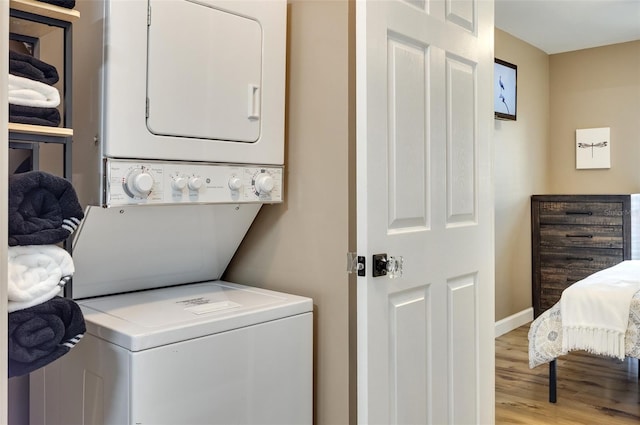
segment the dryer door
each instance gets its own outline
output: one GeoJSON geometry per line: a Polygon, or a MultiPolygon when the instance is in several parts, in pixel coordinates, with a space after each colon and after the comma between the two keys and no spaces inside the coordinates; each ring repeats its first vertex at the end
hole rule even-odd
{"type": "Polygon", "coordinates": [[[148,29],[147,108],[147,126],[150,132],[157,135],[233,141],[238,142],[255,142],[260,138],[261,124],[261,103],[263,38],[261,25],[258,21],[238,14],[216,8],[206,2],[150,0],[150,22],[148,29]]]}

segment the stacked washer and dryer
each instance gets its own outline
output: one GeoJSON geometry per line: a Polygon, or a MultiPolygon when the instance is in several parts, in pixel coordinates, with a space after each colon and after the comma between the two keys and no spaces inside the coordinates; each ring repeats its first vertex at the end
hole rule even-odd
{"type": "MultiPolygon", "coordinates": [[[[286,0],[102,0],[83,3],[82,19],[91,31],[73,34],[98,55],[98,61],[87,61],[82,70],[74,69],[74,79],[89,81],[90,87],[79,88],[87,99],[75,107],[95,112],[96,119],[74,120],[77,134],[95,134],[94,156],[80,161],[74,157],[74,170],[95,168],[97,187],[75,177],[75,187],[92,192],[100,201],[86,208],[85,218],[72,244],[76,269],[70,294],[83,309],[88,331],[81,342],[65,356],[30,376],[30,417],[33,424],[301,424],[312,423],[312,299],[219,280],[262,205],[282,202],[283,192],[286,0]]],[[[74,144],[88,143],[75,137],[74,144]]]]}

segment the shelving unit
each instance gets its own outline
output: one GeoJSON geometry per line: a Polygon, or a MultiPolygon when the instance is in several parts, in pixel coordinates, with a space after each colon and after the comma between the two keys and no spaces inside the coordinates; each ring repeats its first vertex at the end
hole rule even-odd
{"type": "MultiPolygon", "coordinates": [[[[73,136],[72,121],[72,23],[79,19],[80,15],[79,11],[65,8],[34,0],[10,0],[10,23],[9,27],[10,39],[31,43],[34,47],[34,56],[39,57],[39,39],[60,27],[63,31],[63,86],[61,102],[63,106],[62,127],[54,127],[8,122],[9,142],[9,148],[31,150],[32,169],[39,170],[39,150],[41,143],[50,143],[61,144],[63,148],[63,177],[70,181],[72,176],[72,140],[73,136]]],[[[64,296],[70,296],[72,288],[72,282],[68,282],[64,289],[64,296]]],[[[71,243],[67,240],[64,244],[65,249],[71,252],[71,243]]]]}
{"type": "Polygon", "coordinates": [[[57,28],[62,28],[64,41],[63,52],[63,84],[62,100],[64,111],[62,118],[62,127],[52,127],[13,123],[8,124],[10,148],[32,150],[34,168],[38,167],[39,143],[57,143],[63,145],[63,170],[64,177],[70,180],[72,175],[72,139],[73,135],[72,118],[72,23],[81,17],[77,10],[64,8],[47,3],[31,0],[10,0],[10,38],[19,41],[26,41],[33,44],[36,56],[39,50],[38,42],[40,38],[57,28]]]}

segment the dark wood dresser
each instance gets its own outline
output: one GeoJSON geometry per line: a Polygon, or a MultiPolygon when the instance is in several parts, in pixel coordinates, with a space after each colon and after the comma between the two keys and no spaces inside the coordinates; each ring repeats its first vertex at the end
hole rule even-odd
{"type": "Polygon", "coordinates": [[[614,265],[631,258],[631,195],[534,195],[531,199],[532,239],[532,282],[534,317],[536,317],[559,301],[562,291],[572,284],[595,272],[614,265]]]}

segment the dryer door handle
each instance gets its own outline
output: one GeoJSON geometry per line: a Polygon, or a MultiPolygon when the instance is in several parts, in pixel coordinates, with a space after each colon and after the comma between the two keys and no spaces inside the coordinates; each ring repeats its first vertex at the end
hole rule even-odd
{"type": "Polygon", "coordinates": [[[248,120],[260,120],[260,86],[253,84],[249,84],[248,89],[248,120]]]}

